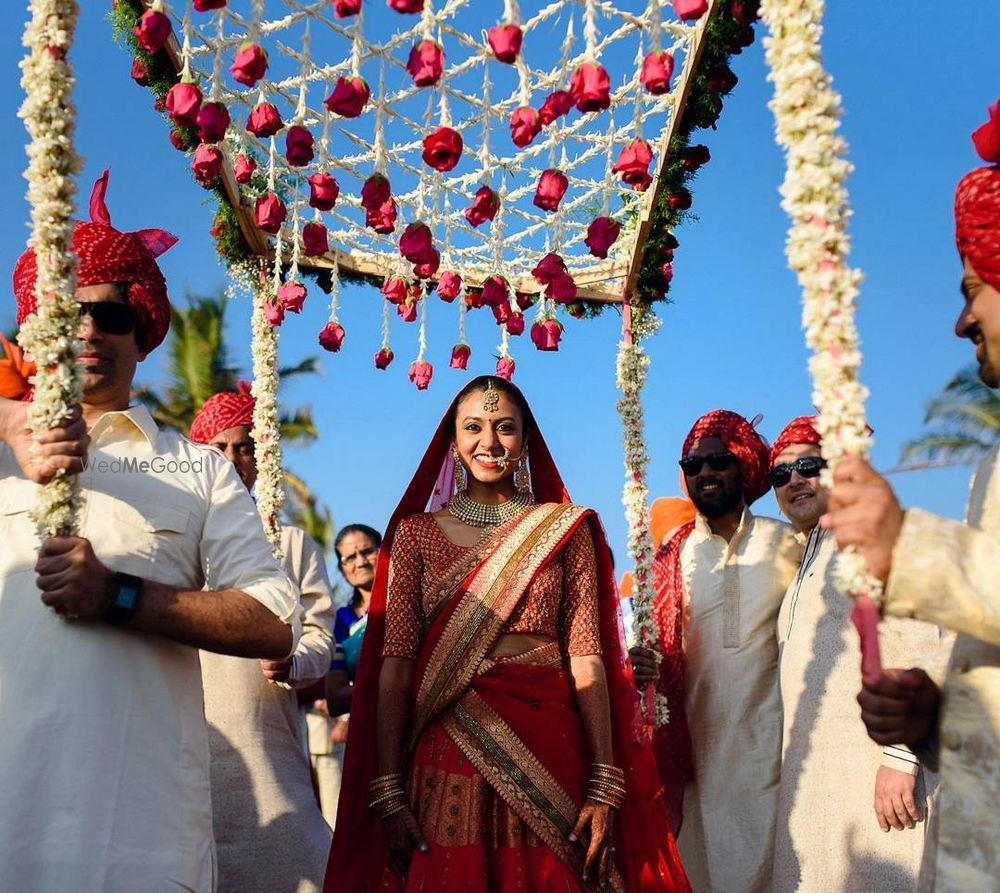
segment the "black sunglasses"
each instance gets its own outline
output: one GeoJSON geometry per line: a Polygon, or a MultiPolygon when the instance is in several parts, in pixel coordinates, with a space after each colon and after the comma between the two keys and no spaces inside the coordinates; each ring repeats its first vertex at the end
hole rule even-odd
{"type": "Polygon", "coordinates": [[[721,472],[730,468],[735,460],[735,456],[731,452],[725,451],[705,456],[689,456],[679,460],[679,464],[684,474],[689,477],[695,477],[700,471],[706,462],[711,470],[721,472]]]}
{"type": "Polygon", "coordinates": [[[113,301],[87,302],[78,302],[80,316],[90,316],[97,328],[106,334],[117,335],[125,335],[131,333],[135,328],[136,319],[134,310],[130,305],[113,301]]]}
{"type": "Polygon", "coordinates": [[[791,463],[781,463],[770,470],[770,478],[772,485],[776,488],[783,487],[789,483],[793,471],[797,472],[802,478],[816,478],[827,465],[827,461],[822,458],[813,456],[800,458],[791,463]]]}

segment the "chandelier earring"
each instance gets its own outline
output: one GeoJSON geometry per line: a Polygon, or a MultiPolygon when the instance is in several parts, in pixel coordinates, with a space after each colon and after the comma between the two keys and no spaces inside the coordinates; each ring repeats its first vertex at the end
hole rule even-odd
{"type": "Polygon", "coordinates": [[[526,493],[530,491],[530,479],[528,467],[528,460],[527,449],[518,463],[514,476],[514,481],[517,492],[526,493]]]}
{"type": "Polygon", "coordinates": [[[454,463],[454,467],[453,474],[456,491],[456,493],[464,492],[467,488],[467,473],[465,468],[460,459],[457,447],[453,445],[452,452],[454,463]]]}

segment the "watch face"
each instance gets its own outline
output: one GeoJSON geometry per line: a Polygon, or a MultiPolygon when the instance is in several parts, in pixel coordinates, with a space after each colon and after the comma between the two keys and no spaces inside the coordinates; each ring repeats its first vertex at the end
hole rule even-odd
{"type": "Polygon", "coordinates": [[[127,610],[134,610],[138,595],[138,588],[131,585],[127,585],[122,587],[119,591],[116,600],[117,605],[127,610]]]}

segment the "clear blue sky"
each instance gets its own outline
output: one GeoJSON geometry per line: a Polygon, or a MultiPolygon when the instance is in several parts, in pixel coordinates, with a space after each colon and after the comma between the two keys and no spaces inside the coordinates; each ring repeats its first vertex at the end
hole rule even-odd
{"type": "MultiPolygon", "coordinates": [[[[940,3],[829,3],[824,52],[846,110],[843,126],[856,170],[851,180],[853,261],[866,275],[859,320],[865,349],[863,376],[872,391],[868,414],[876,432],[875,463],[883,468],[896,464],[901,443],[921,430],[924,404],[973,353],[950,331],[960,303],[951,206],[954,185],[977,162],[968,136],[1000,93],[999,27],[994,4],[965,0],[943,17],[940,3]]],[[[797,286],[783,256],[787,220],[777,204],[784,163],[775,144],[760,36],[756,45],[731,63],[741,82],[727,102],[717,131],[703,134],[713,156],[694,184],[696,217],[680,230],[671,305],[660,307],[664,325],[650,345],[652,364],[646,399],[652,495],[676,495],[678,447],[695,417],[717,406],[764,416],[763,431],[771,439],[788,418],[811,410],[797,286]]],[[[322,355],[323,377],[288,388],[289,403],[311,403],[322,438],[307,450],[290,450],[285,459],[331,507],[338,525],[361,521],[381,528],[397,501],[445,407],[467,375],[446,368],[455,319],[439,301],[431,304],[428,347],[436,372],[430,391],[417,393],[404,374],[416,350],[416,328],[393,324],[396,363],[386,372],[376,372],[370,359],[379,342],[379,294],[369,287],[349,287],[343,297],[343,321],[349,336],[341,355],[322,355]]],[[[208,234],[213,211],[188,173],[186,160],[169,145],[164,120],[152,110],[151,95],[129,80],[130,57],[112,42],[103,2],[86,2],[72,58],[77,74],[78,148],[86,160],[79,187],[81,205],[104,166],[113,168],[108,202],[115,225],[126,230],[160,225],[182,239],[161,261],[174,300],[222,288],[225,278],[208,234]]],[[[623,471],[614,372],[620,318],[610,311],[598,320],[568,321],[562,348],[557,354],[539,354],[525,338],[514,340],[518,382],[526,391],[575,500],[598,509],[622,567],[625,527],[620,499],[623,471]]],[[[27,238],[22,125],[15,115],[21,100],[19,73],[21,18],[10,16],[0,36],[0,111],[7,135],[0,159],[0,268],[10,271],[27,238]]],[[[952,468],[896,477],[901,500],[957,518],[962,514],[969,470],[952,468]]],[[[314,337],[325,321],[324,295],[314,292],[300,317],[289,317],[282,329],[282,360],[290,363],[319,350],[314,337]]],[[[470,317],[471,375],[492,370],[496,328],[489,314],[470,317]]],[[[249,370],[249,306],[242,301],[231,308],[229,331],[236,359],[249,370]]],[[[158,355],[140,367],[140,382],[162,382],[158,355]]],[[[13,322],[13,299],[0,306],[0,327],[13,322]]],[[[765,514],[777,511],[770,495],[757,505],[765,514]]]]}

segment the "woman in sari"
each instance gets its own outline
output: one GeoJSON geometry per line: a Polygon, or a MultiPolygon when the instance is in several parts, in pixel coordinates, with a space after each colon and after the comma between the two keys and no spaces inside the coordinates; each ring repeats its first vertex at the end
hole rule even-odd
{"type": "Polygon", "coordinates": [[[502,379],[482,376],[469,383],[453,401],[386,531],[378,565],[355,688],[338,825],[326,879],[325,893],[356,891],[687,891],[623,646],[610,554],[595,513],[571,502],[521,391],[502,379]]]}

